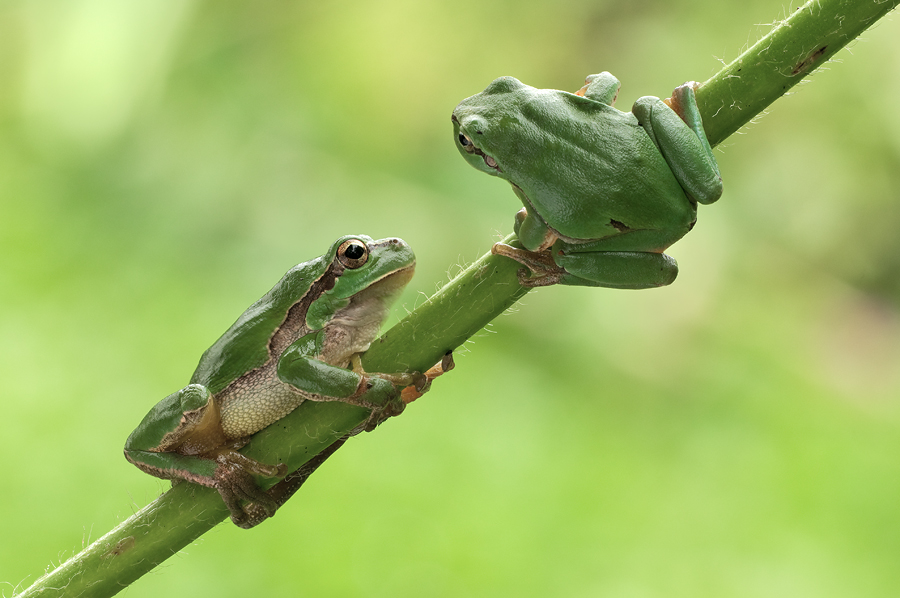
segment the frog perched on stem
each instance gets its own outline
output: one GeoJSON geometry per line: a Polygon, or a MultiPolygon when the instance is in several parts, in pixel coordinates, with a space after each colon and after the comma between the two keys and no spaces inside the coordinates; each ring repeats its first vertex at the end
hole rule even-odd
{"type": "MultiPolygon", "coordinates": [[[[273,514],[300,484],[291,481],[266,493],[253,477],[283,478],[288,472],[283,464],[264,464],[239,453],[252,435],[288,414],[305,401],[340,401],[372,410],[364,429],[372,429],[384,419],[401,412],[405,405],[400,391],[411,386],[415,396],[424,391],[431,378],[419,373],[388,374],[363,372],[359,357],[375,338],[394,301],[413,275],[415,264],[413,250],[400,239],[392,238],[377,241],[362,235],[340,237],[323,256],[293,267],[270,291],[254,304],[203,354],[188,386],[162,400],[149,412],[125,443],[125,457],[140,469],[162,479],[185,480],[217,489],[230,511],[234,524],[250,528],[273,514]]],[[[301,481],[343,442],[342,438],[293,478],[301,481]]]]}
{"type": "Polygon", "coordinates": [[[648,95],[637,100],[630,113],[621,112],[613,107],[620,86],[617,78],[606,72],[589,76],[578,93],[532,88],[509,76],[496,79],[484,91],[462,101],[452,113],[455,142],[461,154],[475,168],[508,181],[525,207],[516,216],[514,228],[525,250],[498,243],[492,251],[519,261],[530,269],[520,271],[520,282],[528,287],[559,284],[629,288],[644,288],[671,284],[677,273],[677,264],[662,251],[690,231],[696,221],[696,203],[714,203],[722,194],[722,179],[703,128],[692,82],[678,87],[668,103],[648,95]]]}

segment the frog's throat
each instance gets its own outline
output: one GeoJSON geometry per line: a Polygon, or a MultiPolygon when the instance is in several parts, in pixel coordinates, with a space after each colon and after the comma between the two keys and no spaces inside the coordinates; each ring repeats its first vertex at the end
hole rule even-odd
{"type": "Polygon", "coordinates": [[[326,334],[331,338],[341,338],[339,346],[331,347],[322,356],[322,360],[332,365],[342,365],[354,354],[366,351],[379,332],[390,311],[392,305],[414,274],[415,264],[410,265],[388,273],[362,290],[350,297],[347,304],[337,310],[325,326],[330,331],[326,334]]]}

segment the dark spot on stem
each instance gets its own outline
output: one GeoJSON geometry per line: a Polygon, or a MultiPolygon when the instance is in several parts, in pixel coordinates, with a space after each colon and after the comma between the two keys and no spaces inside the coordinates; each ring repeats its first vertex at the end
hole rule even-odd
{"type": "Polygon", "coordinates": [[[134,536],[129,536],[122,539],[101,557],[103,559],[109,559],[120,555],[130,550],[134,547],[136,542],[134,536]]]}
{"type": "Polygon", "coordinates": [[[820,48],[811,54],[805,59],[796,65],[791,72],[792,76],[807,72],[813,69],[821,59],[825,52],[828,46],[827,45],[820,48]]]}

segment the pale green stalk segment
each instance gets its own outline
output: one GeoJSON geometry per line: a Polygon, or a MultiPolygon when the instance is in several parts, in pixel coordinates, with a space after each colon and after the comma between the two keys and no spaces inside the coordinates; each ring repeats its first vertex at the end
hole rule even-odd
{"type": "Polygon", "coordinates": [[[900,0],[810,0],[732,62],[701,85],[697,93],[697,99],[708,140],[714,147],[747,123],[879,19],[896,7],[900,0]]]}
{"type": "Polygon", "coordinates": [[[217,524],[227,516],[227,510],[217,491],[185,483],[174,487],[53,571],[40,578],[19,596],[95,596],[99,597],[112,596],[217,524]]]}
{"type": "MultiPolygon", "coordinates": [[[[735,132],[896,5],[900,0],[814,0],[801,7],[771,32],[699,88],[697,98],[710,144],[716,145],[735,132]]],[[[227,517],[227,510],[216,491],[185,483],[175,486],[132,517],[26,589],[20,596],[106,597],[119,591],[227,517]]],[[[445,352],[456,348],[515,303],[527,291],[516,282],[517,263],[487,253],[375,342],[363,361],[366,370],[386,372],[423,371],[440,361],[445,352]]],[[[247,454],[266,462],[285,460],[293,470],[365,420],[365,411],[340,403],[306,403],[292,414],[255,436],[247,454]]],[[[514,235],[504,241],[511,244],[514,235]]]]}
{"type": "MultiPolygon", "coordinates": [[[[20,596],[111,596],[196,539],[228,516],[227,509],[216,490],[181,482],[77,555],[36,582],[20,596]]],[[[508,259],[487,254],[471,265],[377,341],[365,358],[364,365],[368,371],[398,372],[415,370],[423,371],[440,361],[445,353],[458,347],[528,291],[517,282],[516,273],[520,265],[508,259]]],[[[306,402],[286,417],[256,435],[244,452],[250,456],[267,463],[285,462],[292,471],[365,421],[368,414],[364,409],[337,402],[322,403],[306,402]]],[[[512,235],[503,242],[515,242],[512,235]]]]}

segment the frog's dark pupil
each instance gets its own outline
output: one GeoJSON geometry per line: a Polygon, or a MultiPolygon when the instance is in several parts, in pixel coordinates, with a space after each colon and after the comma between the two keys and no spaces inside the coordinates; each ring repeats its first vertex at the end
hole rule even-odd
{"type": "Polygon", "coordinates": [[[459,141],[462,146],[468,146],[470,143],[466,136],[462,134],[459,134],[459,141]]]}
{"type": "Polygon", "coordinates": [[[365,254],[365,248],[358,244],[351,244],[346,248],[345,252],[345,256],[351,259],[356,260],[362,258],[365,254]]]}

